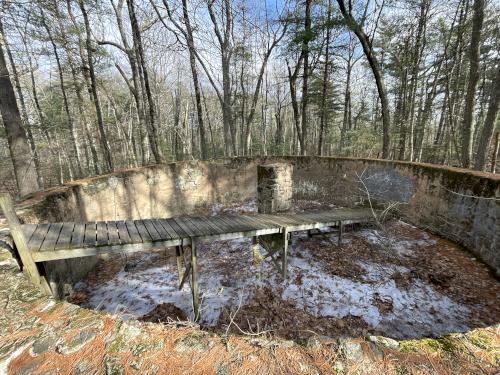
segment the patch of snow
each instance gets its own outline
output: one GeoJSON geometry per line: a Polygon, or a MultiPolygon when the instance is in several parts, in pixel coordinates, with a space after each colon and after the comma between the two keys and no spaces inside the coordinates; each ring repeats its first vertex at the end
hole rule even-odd
{"type": "Polygon", "coordinates": [[[251,199],[243,203],[239,203],[225,204],[217,203],[212,206],[211,212],[212,216],[217,215],[222,213],[231,214],[235,214],[244,212],[247,213],[256,213],[258,209],[257,208],[257,203],[256,199],[251,199]]]}
{"type": "MultiPolygon", "coordinates": [[[[296,305],[316,317],[342,318],[350,315],[360,317],[372,328],[384,331],[386,335],[398,338],[426,335],[435,335],[449,332],[467,330],[468,308],[453,301],[422,281],[416,279],[410,286],[400,289],[391,277],[396,272],[407,273],[409,269],[402,266],[364,261],[356,261],[366,272],[360,279],[351,279],[338,276],[328,272],[321,263],[314,259],[307,246],[309,242],[297,240],[307,236],[306,231],[293,236],[289,248],[288,279],[284,282],[271,261],[267,260],[256,266],[252,266],[251,239],[247,238],[199,245],[199,287],[201,302],[201,323],[208,326],[216,325],[224,309],[233,311],[250,300],[258,288],[267,287],[273,290],[277,298],[294,301],[296,305]],[[376,303],[389,300],[393,310],[382,312],[376,303]]],[[[105,310],[127,318],[143,316],[162,303],[171,303],[181,310],[188,316],[192,316],[192,300],[188,282],[180,291],[175,260],[173,256],[160,266],[160,254],[153,252],[144,254],[134,266],[121,271],[110,280],[92,289],[84,283],[76,284],[75,289],[85,290],[89,297],[86,307],[105,310]],[[139,266],[145,262],[153,265],[148,268],[139,266]]],[[[412,251],[420,246],[428,246],[432,240],[426,239],[412,241],[395,239],[397,251],[412,251]]],[[[379,245],[386,239],[378,230],[363,230],[350,235],[364,237],[370,244],[379,245]]],[[[329,246],[337,242],[337,235],[333,234],[315,242],[329,246]]]]}
{"type": "Polygon", "coordinates": [[[372,245],[381,246],[385,248],[394,250],[399,255],[410,255],[419,248],[435,245],[436,241],[429,238],[429,236],[424,232],[423,238],[418,240],[401,238],[389,237],[380,231],[373,229],[365,229],[355,233],[355,235],[363,238],[372,245]]]}
{"type": "Polygon", "coordinates": [[[387,277],[396,271],[410,271],[404,267],[364,262],[364,268],[369,271],[368,276],[369,281],[378,280],[377,283],[352,280],[328,274],[322,270],[322,266],[311,258],[301,259],[291,257],[289,274],[301,273],[301,286],[291,283],[286,286],[282,294],[282,298],[292,300],[315,316],[342,318],[348,315],[359,316],[373,328],[392,326],[391,330],[388,334],[397,337],[406,337],[415,335],[415,328],[418,327],[419,333],[428,335],[447,332],[467,330],[466,322],[469,315],[469,309],[452,301],[452,300],[436,291],[430,286],[420,281],[413,283],[408,290],[399,289],[394,280],[387,277]],[[385,314],[380,312],[375,303],[375,298],[392,301],[393,310],[385,314]],[[394,322],[399,323],[392,328],[394,322]]]}

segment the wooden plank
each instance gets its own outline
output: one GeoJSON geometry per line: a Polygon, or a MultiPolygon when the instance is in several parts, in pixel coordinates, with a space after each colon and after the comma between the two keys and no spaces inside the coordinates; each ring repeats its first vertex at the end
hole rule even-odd
{"type": "Polygon", "coordinates": [[[151,242],[153,241],[142,220],[135,220],[135,225],[141,237],[143,242],[151,242]]]}
{"type": "Polygon", "coordinates": [[[129,234],[125,221],[118,221],[116,222],[119,238],[120,238],[120,242],[121,244],[125,244],[132,243],[132,240],[129,234]]]}
{"type": "Polygon", "coordinates": [[[225,231],[218,226],[215,223],[212,219],[212,217],[199,217],[199,218],[207,227],[211,228],[213,234],[221,234],[225,231]]]}
{"type": "Polygon", "coordinates": [[[178,225],[178,226],[182,228],[185,233],[190,237],[196,237],[200,235],[200,233],[197,229],[193,227],[188,223],[186,223],[186,221],[179,217],[175,217],[177,218],[173,218],[178,225]]]}
{"type": "Polygon", "coordinates": [[[181,238],[181,237],[174,229],[170,224],[168,220],[164,219],[159,219],[158,221],[167,232],[172,239],[181,238]]]}
{"type": "Polygon", "coordinates": [[[19,220],[15,211],[14,204],[10,195],[7,194],[0,196],[0,207],[9,225],[11,235],[16,245],[17,250],[23,264],[23,271],[28,278],[36,285],[41,287],[44,293],[51,295],[51,290],[45,280],[40,274],[28,247],[28,243],[23,233],[19,220]]]}
{"type": "Polygon", "coordinates": [[[342,237],[344,230],[344,225],[342,221],[339,222],[338,239],[338,246],[341,246],[342,242],[342,237]]]}
{"type": "Polygon", "coordinates": [[[97,233],[96,228],[96,223],[94,222],[89,222],[85,224],[85,229],[84,246],[87,247],[94,247],[96,244],[96,237],[97,233]]]}
{"type": "Polygon", "coordinates": [[[212,230],[209,228],[201,221],[196,217],[188,217],[184,218],[186,222],[190,222],[191,224],[190,228],[194,230],[196,229],[202,236],[209,236],[212,234],[214,234],[212,230]]]}
{"type": "Polygon", "coordinates": [[[256,216],[252,215],[243,215],[242,218],[243,218],[247,221],[251,222],[256,228],[261,229],[269,228],[269,224],[267,223],[265,223],[257,218],[256,216]]]}
{"type": "Polygon", "coordinates": [[[153,241],[157,241],[162,239],[162,237],[158,232],[153,223],[151,219],[146,219],[142,221],[148,232],[150,236],[153,241]]]}
{"type": "Polygon", "coordinates": [[[71,240],[75,224],[67,222],[68,223],[63,223],[63,225],[58,239],[56,243],[54,248],[55,250],[62,249],[71,249],[71,240]]]}
{"type": "Polygon", "coordinates": [[[246,228],[249,230],[254,230],[257,228],[256,227],[252,221],[245,218],[241,216],[237,215],[233,216],[230,216],[231,220],[240,225],[241,225],[242,228],[246,228]]]}
{"type": "Polygon", "coordinates": [[[194,321],[198,321],[200,316],[199,313],[199,307],[198,284],[198,278],[197,255],[197,248],[196,241],[192,238],[191,249],[191,286],[193,302],[194,321]]]}
{"type": "Polygon", "coordinates": [[[180,238],[189,238],[189,236],[177,223],[174,218],[172,218],[164,220],[173,228],[180,238]]]}
{"type": "Polygon", "coordinates": [[[132,253],[150,250],[159,247],[157,246],[168,247],[176,246],[180,244],[181,240],[172,240],[168,241],[163,241],[142,243],[126,244],[118,246],[103,246],[97,247],[95,246],[75,249],[67,250],[60,250],[37,252],[33,252],[33,260],[36,262],[43,262],[64,259],[71,259],[106,254],[123,254],[132,253]]]}
{"type": "Polygon", "coordinates": [[[136,226],[136,225],[135,221],[129,220],[128,219],[125,223],[128,230],[129,235],[131,239],[131,243],[137,243],[146,242],[148,241],[143,241],[141,236],[136,226]]]}
{"type": "Polygon", "coordinates": [[[40,248],[40,251],[54,250],[55,248],[56,243],[59,237],[63,224],[64,223],[53,223],[50,227],[40,248]]]}
{"type": "Polygon", "coordinates": [[[285,217],[284,216],[274,215],[264,214],[260,214],[261,217],[267,219],[274,222],[281,227],[292,225],[294,225],[294,223],[285,217]]]}
{"type": "Polygon", "coordinates": [[[75,223],[71,240],[70,248],[76,248],[83,247],[85,234],[85,224],[83,223],[75,223]]]}
{"type": "Polygon", "coordinates": [[[242,223],[237,220],[236,216],[233,216],[225,215],[223,216],[219,216],[218,218],[222,221],[226,223],[229,228],[234,232],[244,232],[252,230],[252,228],[249,224],[245,223],[245,224],[242,223]]]}
{"type": "Polygon", "coordinates": [[[39,251],[45,237],[50,227],[50,224],[39,224],[30,239],[28,246],[31,251],[39,251]]]}
{"type": "Polygon", "coordinates": [[[283,279],[287,279],[288,256],[288,230],[285,226],[282,233],[283,239],[282,260],[282,273],[283,279]]]}
{"type": "Polygon", "coordinates": [[[109,241],[109,245],[119,245],[120,243],[120,238],[118,232],[117,223],[114,221],[108,221],[107,223],[106,221],[109,241]]]}
{"type": "Polygon", "coordinates": [[[155,228],[159,234],[162,240],[169,240],[172,238],[166,230],[161,224],[158,219],[152,219],[151,221],[155,228]]]}
{"type": "Polygon", "coordinates": [[[211,217],[210,219],[214,225],[215,225],[220,229],[222,233],[228,233],[233,232],[236,230],[231,228],[226,222],[222,220],[220,216],[213,216],[215,217],[211,217]]]}
{"type": "Polygon", "coordinates": [[[22,226],[21,224],[21,229],[24,235],[26,241],[28,244],[30,240],[37,227],[37,224],[23,224],[22,226]]]}
{"type": "Polygon", "coordinates": [[[224,233],[233,233],[240,232],[245,228],[243,228],[237,223],[231,220],[230,220],[225,216],[218,216],[213,219],[215,224],[216,224],[224,230],[224,233]]]}
{"type": "Polygon", "coordinates": [[[96,224],[96,234],[97,232],[96,239],[96,244],[99,248],[99,246],[104,246],[109,244],[108,233],[107,226],[106,222],[102,221],[98,221],[96,224]]]}
{"type": "Polygon", "coordinates": [[[249,216],[252,220],[257,222],[260,223],[263,227],[268,229],[271,228],[277,228],[277,229],[281,228],[280,226],[273,221],[268,220],[264,218],[259,215],[251,215],[253,216],[249,216]]]}

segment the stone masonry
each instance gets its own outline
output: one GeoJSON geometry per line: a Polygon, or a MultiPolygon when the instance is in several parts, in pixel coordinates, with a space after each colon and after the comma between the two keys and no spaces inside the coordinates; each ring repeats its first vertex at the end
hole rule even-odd
{"type": "Polygon", "coordinates": [[[292,186],[292,178],[293,168],[292,164],[278,163],[262,165],[257,165],[257,195],[258,213],[269,213],[282,212],[290,210],[292,201],[292,195],[293,191],[292,186]]]}

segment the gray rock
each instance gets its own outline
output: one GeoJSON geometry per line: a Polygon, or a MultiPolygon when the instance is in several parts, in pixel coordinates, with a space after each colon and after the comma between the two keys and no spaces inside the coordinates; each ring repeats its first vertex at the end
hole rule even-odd
{"type": "Polygon", "coordinates": [[[207,350],[213,346],[213,342],[205,335],[199,334],[191,334],[193,335],[185,336],[180,338],[175,341],[175,350],[178,352],[183,352],[192,350],[202,352],[207,350]]]}
{"type": "Polygon", "coordinates": [[[346,339],[339,339],[339,351],[345,358],[350,361],[358,361],[363,358],[364,354],[362,347],[360,343],[352,340],[346,339]]]}
{"type": "Polygon", "coordinates": [[[399,342],[393,339],[382,336],[368,336],[368,341],[385,346],[386,347],[395,350],[399,350],[399,342]]]}
{"type": "Polygon", "coordinates": [[[49,351],[54,350],[57,344],[59,339],[55,336],[53,335],[50,335],[42,337],[34,342],[31,352],[35,356],[49,351]]]}
{"type": "Polygon", "coordinates": [[[369,345],[372,352],[376,360],[383,360],[385,355],[384,354],[383,350],[381,350],[378,344],[371,342],[369,342],[369,345]]]}
{"type": "Polygon", "coordinates": [[[89,342],[95,338],[96,334],[94,331],[84,330],[79,333],[67,344],[59,345],[57,349],[59,353],[64,355],[71,354],[79,350],[89,342]]]}

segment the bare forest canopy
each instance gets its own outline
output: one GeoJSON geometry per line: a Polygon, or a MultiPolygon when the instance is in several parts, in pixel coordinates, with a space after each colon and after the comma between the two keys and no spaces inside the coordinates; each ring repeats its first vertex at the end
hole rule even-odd
{"type": "Polygon", "coordinates": [[[0,108],[3,125],[0,129],[0,189],[22,195],[69,180],[147,164],[190,159],[206,159],[239,155],[326,155],[382,158],[452,165],[494,172],[498,151],[500,84],[500,2],[494,0],[71,0],[0,0],[0,108]]]}

